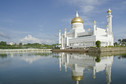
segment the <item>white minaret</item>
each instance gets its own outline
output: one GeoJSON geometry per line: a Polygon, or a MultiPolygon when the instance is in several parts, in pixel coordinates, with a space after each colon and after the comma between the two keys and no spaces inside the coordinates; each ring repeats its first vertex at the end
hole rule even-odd
{"type": "Polygon", "coordinates": [[[61,65],[62,61],[61,57],[62,57],[60,53],[59,55],[59,69],[61,72],[61,65]]]}
{"type": "Polygon", "coordinates": [[[61,44],[61,49],[64,49],[64,35],[62,33],[61,44]]]}
{"type": "Polygon", "coordinates": [[[93,70],[93,76],[92,76],[94,80],[96,77],[96,69],[94,65],[93,70]]]}
{"type": "Polygon", "coordinates": [[[93,35],[96,35],[96,21],[94,19],[93,24],[93,35]]]}
{"type": "Polygon", "coordinates": [[[66,39],[66,28],[64,28],[64,36],[66,39]]]}
{"type": "Polygon", "coordinates": [[[107,12],[108,13],[107,20],[107,33],[109,40],[108,45],[113,46],[114,44],[114,39],[112,31],[112,15],[111,14],[112,12],[109,8],[107,12]]]}
{"type": "Polygon", "coordinates": [[[61,30],[59,30],[59,44],[61,44],[61,30]]]}
{"type": "Polygon", "coordinates": [[[108,13],[107,20],[108,30],[108,34],[111,35],[112,35],[112,14],[111,16],[112,11],[110,9],[106,12],[108,13]]]}
{"type": "Polygon", "coordinates": [[[106,78],[107,84],[110,84],[111,82],[111,65],[107,65],[106,68],[106,78]]]}

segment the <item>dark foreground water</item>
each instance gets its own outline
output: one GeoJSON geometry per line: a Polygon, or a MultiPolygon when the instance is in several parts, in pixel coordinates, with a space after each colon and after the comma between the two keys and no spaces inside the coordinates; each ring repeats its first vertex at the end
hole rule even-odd
{"type": "Polygon", "coordinates": [[[86,54],[72,53],[0,53],[0,84],[126,84],[126,55],[124,54],[113,56],[102,56],[99,54],[95,56],[90,56],[86,54]]]}

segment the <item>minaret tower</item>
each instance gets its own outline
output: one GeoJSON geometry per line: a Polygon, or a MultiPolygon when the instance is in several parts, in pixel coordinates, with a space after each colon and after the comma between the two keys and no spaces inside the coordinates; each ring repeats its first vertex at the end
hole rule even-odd
{"type": "Polygon", "coordinates": [[[110,9],[106,12],[108,13],[107,20],[108,33],[108,35],[112,35],[112,14],[111,16],[112,11],[110,9]]]}
{"type": "Polygon", "coordinates": [[[108,46],[113,46],[114,40],[112,30],[112,15],[111,14],[112,12],[109,8],[107,12],[108,13],[107,20],[107,35],[109,39],[108,44],[108,46]]]}
{"type": "Polygon", "coordinates": [[[93,24],[93,35],[96,35],[96,28],[97,30],[96,25],[96,21],[94,19],[93,24]]]}
{"type": "Polygon", "coordinates": [[[59,44],[61,44],[61,30],[59,30],[59,44]]]}
{"type": "Polygon", "coordinates": [[[62,34],[61,41],[61,49],[64,49],[64,34],[62,34]]]}
{"type": "Polygon", "coordinates": [[[66,39],[66,28],[64,28],[64,36],[66,39]]]}

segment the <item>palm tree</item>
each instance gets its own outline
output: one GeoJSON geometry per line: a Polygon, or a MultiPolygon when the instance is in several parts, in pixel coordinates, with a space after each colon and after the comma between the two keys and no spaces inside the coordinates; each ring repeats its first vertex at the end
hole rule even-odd
{"type": "Polygon", "coordinates": [[[119,45],[122,45],[122,40],[120,39],[118,39],[119,45]]]}

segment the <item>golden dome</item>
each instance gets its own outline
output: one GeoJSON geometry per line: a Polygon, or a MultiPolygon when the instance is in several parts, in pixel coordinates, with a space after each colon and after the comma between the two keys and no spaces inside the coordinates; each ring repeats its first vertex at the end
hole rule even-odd
{"type": "Polygon", "coordinates": [[[78,12],[76,12],[76,17],[72,19],[71,24],[76,23],[83,23],[83,21],[79,16],[78,12]]]}
{"type": "Polygon", "coordinates": [[[72,79],[75,81],[79,81],[83,79],[83,76],[72,76],[72,79]]]}
{"type": "Polygon", "coordinates": [[[93,79],[97,78],[95,77],[97,76],[93,75],[93,79]]]}
{"type": "Polygon", "coordinates": [[[72,19],[71,24],[76,23],[83,23],[83,21],[80,17],[76,17],[72,19]]]}
{"type": "Polygon", "coordinates": [[[106,12],[108,13],[112,13],[112,11],[110,9],[106,12]]]}

